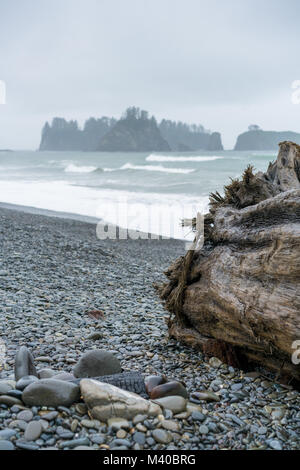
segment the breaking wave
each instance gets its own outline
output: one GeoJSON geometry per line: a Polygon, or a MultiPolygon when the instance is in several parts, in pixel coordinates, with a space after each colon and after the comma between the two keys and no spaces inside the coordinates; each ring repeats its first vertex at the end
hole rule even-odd
{"type": "Polygon", "coordinates": [[[169,156],[150,154],[146,159],[146,161],[155,162],[203,162],[212,161],[224,158],[220,156],[169,156]]]}
{"type": "Polygon", "coordinates": [[[97,167],[93,166],[79,166],[74,164],[70,164],[63,170],[67,173],[90,173],[95,171],[99,171],[99,169],[97,167]]]}
{"type": "Polygon", "coordinates": [[[194,169],[174,168],[167,168],[161,165],[133,165],[130,163],[126,163],[119,169],[122,170],[131,170],[152,171],[170,173],[174,173],[178,174],[179,173],[183,174],[187,174],[191,173],[195,171],[194,169]]]}

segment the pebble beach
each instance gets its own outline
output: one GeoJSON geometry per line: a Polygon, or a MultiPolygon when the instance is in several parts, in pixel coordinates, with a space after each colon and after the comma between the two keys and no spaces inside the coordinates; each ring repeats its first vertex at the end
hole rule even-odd
{"type": "Polygon", "coordinates": [[[184,254],[184,242],[176,240],[97,240],[96,224],[0,208],[0,344],[3,352],[5,347],[5,362],[0,373],[0,450],[69,450],[221,450],[295,450],[300,448],[300,393],[291,388],[275,382],[271,376],[261,371],[245,372],[230,367],[215,358],[209,358],[168,338],[166,321],[168,316],[152,284],[164,281],[163,271],[178,257],[184,254]],[[196,392],[201,392],[201,400],[190,399],[181,410],[168,403],[156,417],[138,414],[131,420],[103,422],[92,418],[84,402],[79,400],[68,407],[25,406],[21,399],[22,393],[16,387],[14,368],[16,351],[25,345],[32,353],[37,370],[49,369],[54,373],[72,373],[82,354],[92,350],[107,350],[118,359],[124,372],[140,371],[143,375],[166,375],[168,379],[183,382],[190,396],[196,392]]]}

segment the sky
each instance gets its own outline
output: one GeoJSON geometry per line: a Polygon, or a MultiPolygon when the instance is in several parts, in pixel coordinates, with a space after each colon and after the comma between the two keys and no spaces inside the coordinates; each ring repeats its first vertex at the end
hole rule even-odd
{"type": "Polygon", "coordinates": [[[249,124],[256,124],[267,130],[292,130],[300,133],[300,106],[292,103],[292,83],[300,78],[300,30],[299,26],[300,0],[51,0],[0,0],[0,79],[6,83],[6,104],[0,104],[0,148],[35,149],[39,146],[41,129],[46,120],[51,121],[54,116],[77,119],[80,125],[89,117],[112,116],[119,117],[128,106],[135,105],[147,110],[159,119],[164,118],[202,124],[205,128],[221,132],[226,149],[233,148],[238,134],[247,130],[249,124]]]}

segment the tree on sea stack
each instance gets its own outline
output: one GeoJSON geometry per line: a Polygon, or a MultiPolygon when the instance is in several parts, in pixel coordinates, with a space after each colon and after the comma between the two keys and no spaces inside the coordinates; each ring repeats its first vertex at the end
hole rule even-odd
{"type": "Polygon", "coordinates": [[[254,173],[252,166],[246,169],[241,180],[232,180],[230,185],[225,187],[224,196],[218,193],[210,195],[210,211],[205,216],[205,242],[201,251],[190,251],[171,266],[166,273],[169,282],[159,287],[160,294],[170,312],[169,331],[171,336],[222,360],[234,366],[247,367],[252,363],[263,365],[294,383],[300,383],[300,366],[292,361],[294,341],[300,340],[300,147],[292,142],[282,142],[276,162],[270,164],[266,173],[254,173]]]}

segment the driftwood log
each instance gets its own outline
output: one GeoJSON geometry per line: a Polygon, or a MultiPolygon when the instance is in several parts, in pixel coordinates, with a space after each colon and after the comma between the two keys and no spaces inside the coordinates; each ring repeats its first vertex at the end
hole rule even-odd
{"type": "Polygon", "coordinates": [[[166,271],[169,282],[159,287],[160,295],[171,314],[169,321],[169,335],[191,346],[200,348],[209,355],[213,355],[234,366],[245,368],[252,363],[260,364],[295,382],[300,383],[300,366],[292,362],[293,342],[300,339],[300,147],[292,142],[282,142],[276,162],[270,164],[267,172],[254,174],[251,166],[246,169],[241,180],[233,180],[224,189],[224,197],[218,193],[210,195],[210,212],[205,217],[205,242],[201,251],[189,251],[166,271]]]}

